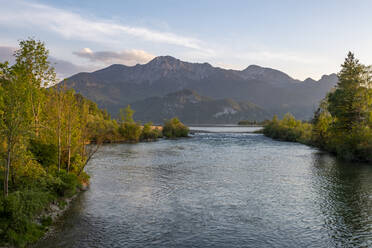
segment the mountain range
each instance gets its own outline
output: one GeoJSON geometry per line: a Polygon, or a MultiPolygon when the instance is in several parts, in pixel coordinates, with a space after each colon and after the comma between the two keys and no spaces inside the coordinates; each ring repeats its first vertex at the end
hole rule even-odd
{"type": "Polygon", "coordinates": [[[105,108],[112,114],[116,115],[120,109],[130,104],[136,112],[135,116],[140,120],[158,122],[176,115],[188,123],[234,123],[242,119],[259,120],[270,118],[274,114],[282,115],[289,111],[299,119],[310,119],[320,100],[336,85],[338,80],[336,74],[324,75],[317,81],[310,78],[303,81],[297,80],[278,70],[252,65],[243,70],[230,70],[214,67],[207,63],[193,63],[185,62],[170,56],[159,56],[147,63],[130,66],[115,64],[103,69],[91,73],[81,72],[69,78],[63,82],[69,88],[73,88],[79,93],[96,102],[100,107],[105,108]],[[217,118],[212,117],[223,112],[230,113],[217,118]]]}
{"type": "Polygon", "coordinates": [[[152,97],[132,103],[131,107],[135,110],[134,118],[139,121],[144,122],[151,120],[155,123],[161,123],[166,119],[176,116],[188,124],[201,124],[212,123],[217,124],[236,123],[242,120],[255,120],[262,121],[271,117],[271,115],[260,107],[248,102],[238,102],[231,99],[214,99],[207,97],[201,96],[195,91],[185,89],[174,93],[170,93],[163,97],[152,97]]]}

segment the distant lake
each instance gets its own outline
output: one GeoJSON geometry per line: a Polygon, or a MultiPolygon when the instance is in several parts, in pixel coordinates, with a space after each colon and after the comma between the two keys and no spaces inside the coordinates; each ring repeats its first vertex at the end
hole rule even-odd
{"type": "Polygon", "coordinates": [[[340,162],[330,155],[300,144],[274,141],[260,134],[246,133],[252,131],[251,127],[192,127],[192,130],[203,130],[209,132],[197,132],[189,139],[166,140],[150,143],[104,145],[88,165],[87,170],[91,177],[90,190],[81,194],[58,224],[56,233],[34,247],[87,247],[201,247],[372,247],[372,165],[340,162]]]}
{"type": "Polygon", "coordinates": [[[226,125],[217,125],[215,126],[190,126],[190,130],[195,131],[213,132],[216,133],[251,133],[258,130],[262,129],[262,127],[250,126],[246,126],[226,125]]]}

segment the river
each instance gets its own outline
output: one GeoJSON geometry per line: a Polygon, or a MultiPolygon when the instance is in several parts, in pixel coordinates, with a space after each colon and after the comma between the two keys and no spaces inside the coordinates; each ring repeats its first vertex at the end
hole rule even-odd
{"type": "Polygon", "coordinates": [[[301,144],[275,141],[260,134],[244,133],[254,129],[247,127],[193,127],[207,132],[196,132],[191,138],[134,144],[116,144],[103,146],[87,166],[87,171],[91,176],[91,188],[79,196],[57,224],[55,233],[38,243],[36,247],[90,248],[97,247],[310,247],[372,247],[372,165],[340,162],[331,155],[301,144]]]}

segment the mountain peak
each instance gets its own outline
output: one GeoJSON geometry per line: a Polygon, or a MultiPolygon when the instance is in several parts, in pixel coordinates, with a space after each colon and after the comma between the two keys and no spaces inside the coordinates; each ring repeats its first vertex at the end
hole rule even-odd
{"type": "Polygon", "coordinates": [[[338,79],[338,77],[336,73],[334,73],[327,75],[323,75],[320,80],[321,80],[334,79],[332,80],[338,79]]]}
{"type": "Polygon", "coordinates": [[[244,71],[249,70],[264,69],[263,67],[253,64],[251,65],[250,65],[245,69],[244,70],[244,71]]]}
{"type": "Polygon", "coordinates": [[[167,55],[165,56],[158,56],[151,60],[148,64],[162,64],[166,63],[171,64],[179,62],[181,62],[180,60],[174,57],[167,55]]]}
{"type": "Polygon", "coordinates": [[[242,71],[241,70],[241,75],[246,79],[254,79],[264,81],[266,81],[273,85],[280,86],[282,86],[286,84],[296,81],[285,73],[275,69],[263,67],[256,65],[251,65],[242,71]]]}
{"type": "Polygon", "coordinates": [[[316,81],[310,77],[307,78],[302,82],[307,83],[317,83],[317,81],[316,81]]]}

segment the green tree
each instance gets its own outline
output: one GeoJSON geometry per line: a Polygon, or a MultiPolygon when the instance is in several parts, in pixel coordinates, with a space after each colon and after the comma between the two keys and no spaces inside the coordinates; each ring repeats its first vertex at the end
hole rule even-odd
{"type": "Polygon", "coordinates": [[[152,140],[156,140],[160,135],[160,130],[155,127],[153,127],[153,123],[151,122],[145,123],[142,129],[141,136],[141,140],[148,140],[146,141],[152,140]]]}
{"type": "Polygon", "coordinates": [[[31,118],[30,117],[29,99],[27,95],[28,82],[27,74],[24,73],[24,67],[21,65],[17,65],[10,67],[6,64],[0,64],[0,77],[2,101],[2,123],[1,138],[5,141],[7,146],[6,151],[6,161],[4,181],[4,193],[7,197],[9,188],[9,174],[12,167],[13,156],[16,147],[26,135],[30,127],[31,118]]]}
{"type": "Polygon", "coordinates": [[[172,119],[165,121],[164,125],[163,126],[162,132],[165,137],[170,138],[183,137],[187,137],[189,132],[189,131],[188,127],[183,124],[178,118],[172,118],[172,119]]]}
{"type": "Polygon", "coordinates": [[[40,118],[42,106],[45,101],[45,96],[39,88],[48,86],[56,82],[56,75],[54,69],[51,65],[48,59],[49,52],[46,48],[44,43],[30,38],[30,39],[21,41],[19,44],[20,48],[15,52],[16,64],[17,66],[22,68],[23,72],[25,74],[27,85],[27,91],[32,113],[34,128],[33,126],[34,133],[37,137],[39,135],[40,123],[40,118]]]}
{"type": "Polygon", "coordinates": [[[368,113],[370,106],[368,106],[368,93],[365,86],[370,85],[370,75],[367,67],[359,63],[359,61],[355,58],[353,53],[349,52],[344,62],[341,66],[341,70],[338,75],[339,81],[335,91],[329,94],[328,99],[328,110],[335,119],[334,125],[337,130],[341,132],[350,132],[355,127],[365,124],[368,120],[368,113]]]}
{"type": "Polygon", "coordinates": [[[129,104],[124,110],[122,108],[120,111],[120,123],[119,132],[126,141],[134,142],[138,142],[140,138],[141,132],[141,128],[140,124],[134,121],[133,117],[134,111],[130,108],[129,104]]]}
{"type": "Polygon", "coordinates": [[[122,123],[128,122],[129,123],[135,122],[134,121],[133,117],[134,113],[134,110],[131,109],[130,105],[129,105],[124,109],[120,109],[120,119],[122,123]]]}

